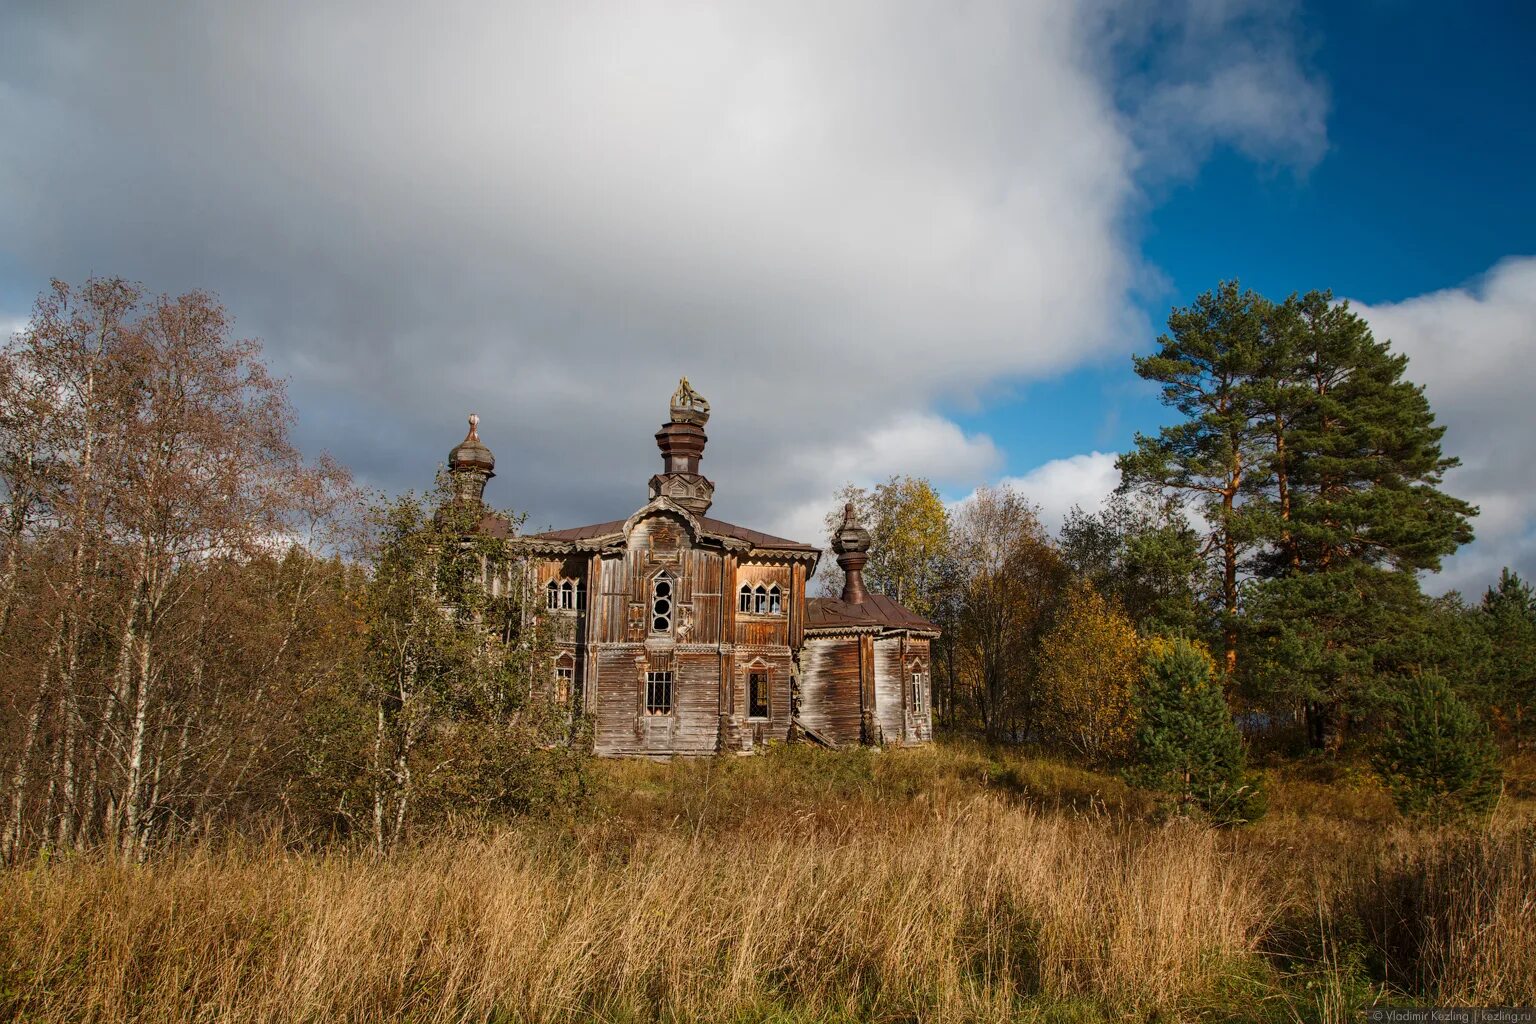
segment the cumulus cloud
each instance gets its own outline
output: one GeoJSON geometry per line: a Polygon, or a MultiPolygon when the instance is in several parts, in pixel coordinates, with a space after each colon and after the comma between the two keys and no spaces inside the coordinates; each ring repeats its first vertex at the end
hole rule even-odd
{"type": "Polygon", "coordinates": [[[1444,449],[1463,463],[1447,475],[1447,490],[1480,506],[1475,543],[1448,561],[1440,577],[1427,581],[1432,590],[1458,588],[1475,598],[1495,579],[1501,566],[1509,565],[1528,578],[1536,577],[1536,418],[1536,402],[1532,402],[1532,357],[1536,352],[1536,256],[1508,259],[1468,286],[1442,290],[1390,304],[1353,306],[1368,321],[1378,339],[1390,339],[1395,349],[1409,355],[1408,378],[1423,385],[1440,422],[1446,426],[1444,449]]]}
{"type": "MultiPolygon", "coordinates": [[[[1049,461],[1019,476],[1006,476],[996,481],[993,486],[1012,489],[1037,507],[1041,523],[1052,536],[1058,534],[1068,513],[1076,506],[1090,513],[1099,511],[1121,481],[1115,466],[1117,454],[1095,451],[1049,461]]],[[[952,510],[973,499],[976,493],[974,489],[963,498],[950,504],[952,510]]]]}
{"type": "MultiPolygon", "coordinates": [[[[1003,379],[1057,372],[1098,354],[1128,349],[1147,332],[1127,293],[1145,272],[1123,232],[1148,138],[1185,130],[1243,142],[1264,124],[1306,122],[1286,73],[1257,76],[1240,112],[1185,98],[1129,109],[1116,85],[1138,6],[1088,7],[1068,3],[890,4],[477,4],[41,5],[9,12],[0,57],[0,213],[0,265],[21,269],[5,290],[36,293],[49,277],[121,272],[157,289],[213,288],[291,382],[303,445],[334,450],[369,482],[392,490],[426,482],[475,409],[500,464],[490,495],[544,525],[612,518],[634,509],[658,460],[651,439],[677,377],[685,372],[715,405],[705,468],[718,482],[716,513],[767,528],[803,530],[804,509],[847,479],[914,471],[972,486],[995,468],[996,449],[933,412],[1003,379]]],[[[1241,72],[1230,60],[1204,65],[1182,51],[1142,73],[1175,90],[1241,72]]],[[[1209,42],[1245,28],[1231,20],[1190,30],[1209,42]]]]}

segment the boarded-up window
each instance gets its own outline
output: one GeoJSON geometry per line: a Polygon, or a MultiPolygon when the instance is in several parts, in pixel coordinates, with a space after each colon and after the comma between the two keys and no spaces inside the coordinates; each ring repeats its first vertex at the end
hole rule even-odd
{"type": "Polygon", "coordinates": [[[769,676],[767,672],[754,670],[748,672],[748,718],[768,718],[770,713],[769,696],[769,676]]]}
{"type": "Polygon", "coordinates": [[[669,671],[664,672],[646,672],[646,699],[645,710],[648,715],[666,715],[671,713],[673,697],[672,692],[673,674],[669,671]]]}
{"type": "Polygon", "coordinates": [[[574,680],[574,667],[567,664],[556,665],[555,672],[555,700],[557,704],[563,705],[568,704],[571,698],[574,680]]]}

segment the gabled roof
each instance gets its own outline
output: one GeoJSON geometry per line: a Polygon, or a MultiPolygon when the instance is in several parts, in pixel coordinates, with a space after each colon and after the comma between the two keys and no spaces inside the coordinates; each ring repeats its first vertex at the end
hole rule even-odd
{"type": "MultiPolygon", "coordinates": [[[[758,549],[819,553],[819,549],[814,546],[775,536],[708,517],[698,517],[698,522],[706,533],[738,540],[758,549]]],[[[607,522],[560,530],[551,531],[530,535],[530,539],[557,542],[578,542],[622,534],[627,520],[615,520],[607,522]]]]}
{"type": "Polygon", "coordinates": [[[935,624],[917,615],[884,594],[869,593],[862,602],[855,604],[846,602],[836,597],[808,598],[806,604],[806,632],[833,632],[845,629],[885,628],[938,634],[941,630],[935,624]]]}

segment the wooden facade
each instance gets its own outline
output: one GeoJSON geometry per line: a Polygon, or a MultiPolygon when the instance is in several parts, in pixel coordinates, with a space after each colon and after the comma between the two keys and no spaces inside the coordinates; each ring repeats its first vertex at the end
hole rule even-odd
{"type": "MultiPolygon", "coordinates": [[[[855,587],[838,598],[806,599],[806,588],[821,555],[816,547],[707,518],[714,485],[699,473],[709,407],[684,381],[671,403],[672,420],[657,433],[665,470],[650,480],[650,500],[627,519],[506,539],[534,592],[540,616],[556,624],[555,693],[592,720],[594,751],[600,755],[657,757],[755,751],[768,743],[804,737],[828,745],[922,743],[931,738],[927,650],[937,628],[883,596],[862,593],[860,530],[849,518],[833,547],[855,587]]],[[[471,436],[450,456],[450,471],[465,478],[459,492],[477,501],[495,463],[471,425],[471,436]]]]}

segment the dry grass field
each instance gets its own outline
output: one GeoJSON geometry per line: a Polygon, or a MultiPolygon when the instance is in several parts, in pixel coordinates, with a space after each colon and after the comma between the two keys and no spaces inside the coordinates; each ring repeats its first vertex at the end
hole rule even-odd
{"type": "Polygon", "coordinates": [[[433,836],[386,859],[336,847],[318,852],[250,838],[166,854],[137,869],[90,856],[11,868],[0,874],[0,1018],[30,1021],[849,1021],[1346,1020],[1371,1002],[1530,1003],[1536,994],[1536,824],[1527,765],[1486,832],[1420,830],[1402,823],[1369,781],[1332,769],[1270,777],[1271,815],[1253,827],[1223,831],[1161,818],[1147,797],[1112,779],[1047,761],[958,747],[836,755],[796,748],[755,759],[666,764],[600,763],[589,804],[566,820],[433,836]]]}

